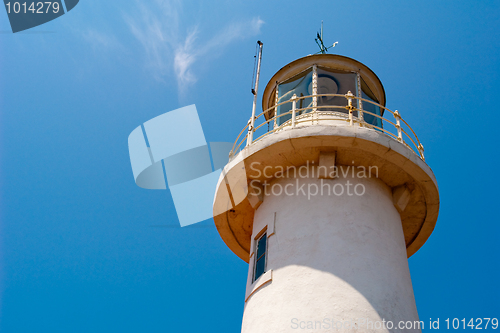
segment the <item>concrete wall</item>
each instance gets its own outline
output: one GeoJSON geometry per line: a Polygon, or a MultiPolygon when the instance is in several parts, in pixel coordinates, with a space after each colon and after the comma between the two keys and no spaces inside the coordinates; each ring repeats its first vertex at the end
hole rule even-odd
{"type": "Polygon", "coordinates": [[[242,328],[242,333],[298,332],[419,332],[419,329],[397,329],[400,321],[418,321],[400,217],[392,202],[391,190],[380,180],[372,178],[354,178],[351,174],[335,179],[319,179],[312,177],[304,179],[288,178],[275,179],[267,188],[268,192],[255,214],[252,241],[252,253],[255,248],[253,238],[267,227],[268,243],[267,272],[256,281],[252,282],[255,254],[251,254],[247,286],[247,291],[242,328]],[[380,328],[382,320],[392,321],[395,327],[391,329],[380,328]],[[328,192],[326,185],[335,186],[336,193],[328,192]],[[350,184],[351,196],[347,194],[347,180],[350,184]],[[313,196],[316,188],[320,189],[322,185],[324,190],[313,196]],[[284,191],[286,184],[289,195],[279,192],[280,188],[284,191]],[[349,328],[346,323],[354,323],[355,327],[349,328]],[[335,195],[340,193],[341,185],[344,189],[343,195],[335,195]],[[360,196],[354,192],[354,187],[358,183],[357,192],[360,196]],[[332,328],[332,324],[337,325],[339,329],[332,328]],[[311,195],[308,199],[308,189],[311,195]]]}

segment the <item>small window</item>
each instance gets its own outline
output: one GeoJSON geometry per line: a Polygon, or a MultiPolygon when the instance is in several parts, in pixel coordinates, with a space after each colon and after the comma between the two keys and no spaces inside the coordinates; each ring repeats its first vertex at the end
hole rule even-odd
{"type": "Polygon", "coordinates": [[[267,241],[267,233],[265,233],[256,240],[256,247],[255,251],[256,255],[255,262],[254,277],[254,281],[258,279],[264,272],[265,274],[266,264],[267,241]]]}

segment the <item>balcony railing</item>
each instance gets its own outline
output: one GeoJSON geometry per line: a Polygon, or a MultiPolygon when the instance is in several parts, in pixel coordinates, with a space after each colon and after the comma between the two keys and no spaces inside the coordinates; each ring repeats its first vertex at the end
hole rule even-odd
{"type": "Polygon", "coordinates": [[[406,121],[404,121],[398,111],[393,111],[373,101],[355,96],[350,91],[346,94],[321,94],[297,97],[296,94],[289,100],[277,104],[251,119],[239,134],[230,153],[231,160],[241,149],[244,142],[248,146],[268,135],[285,130],[289,130],[306,125],[334,125],[331,120],[338,121],[346,121],[348,126],[358,126],[376,130],[385,134],[397,141],[403,144],[425,161],[424,154],[424,149],[416,134],[406,121]],[[321,97],[344,97],[346,100],[346,106],[336,105],[318,105],[317,100],[321,97]],[[365,103],[374,105],[385,111],[383,113],[393,115],[391,120],[362,108],[365,103]],[[381,127],[364,121],[364,115],[370,115],[376,119],[380,119],[381,127]],[[301,108],[297,108],[297,101],[312,98],[312,102],[307,107],[301,108]],[[292,103],[290,111],[277,115],[278,107],[292,103]],[[291,119],[282,122],[278,119],[290,115],[291,119]],[[265,119],[264,115],[274,112],[273,118],[265,119]],[[257,138],[254,139],[255,133],[260,134],[257,138]],[[267,131],[264,130],[267,124],[267,131]]]}

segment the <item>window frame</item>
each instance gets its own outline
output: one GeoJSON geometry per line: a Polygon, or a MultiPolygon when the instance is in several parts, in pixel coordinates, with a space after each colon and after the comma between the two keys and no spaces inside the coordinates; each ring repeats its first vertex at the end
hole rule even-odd
{"type": "Polygon", "coordinates": [[[256,281],[267,272],[268,246],[267,228],[266,226],[254,239],[254,256],[252,284],[256,281]],[[258,249],[259,241],[265,237],[265,250],[264,254],[260,257],[259,258],[257,257],[258,253],[258,249]],[[257,268],[257,263],[260,258],[264,258],[264,268],[262,273],[257,277],[256,278],[257,268]]]}

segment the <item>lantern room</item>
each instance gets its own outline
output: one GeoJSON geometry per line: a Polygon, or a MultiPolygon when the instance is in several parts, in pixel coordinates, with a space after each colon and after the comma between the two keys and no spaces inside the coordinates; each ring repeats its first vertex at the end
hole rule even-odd
{"type": "Polygon", "coordinates": [[[305,56],[290,63],[279,70],[269,82],[264,92],[262,103],[265,116],[268,120],[276,116],[274,123],[274,128],[284,125],[291,120],[292,101],[296,99],[296,116],[304,119],[310,117],[313,111],[318,114],[327,112],[330,116],[337,115],[341,119],[345,119],[348,113],[346,95],[350,93],[357,97],[354,101],[354,108],[358,110],[365,110],[364,114],[354,110],[353,116],[371,125],[382,127],[381,117],[385,110],[377,105],[385,106],[385,94],[383,86],[376,74],[363,64],[353,59],[339,55],[325,54],[305,56]],[[364,102],[360,98],[370,101],[360,105],[364,102]]]}

